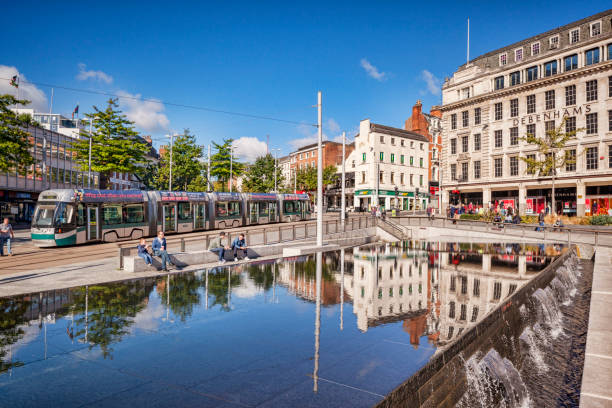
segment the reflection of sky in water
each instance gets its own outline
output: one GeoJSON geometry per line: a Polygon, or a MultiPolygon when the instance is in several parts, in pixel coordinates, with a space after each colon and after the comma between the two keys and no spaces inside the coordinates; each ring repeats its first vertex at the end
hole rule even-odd
{"type": "MultiPolygon", "coordinates": [[[[9,316],[5,306],[2,321],[15,320],[22,330],[14,344],[3,349],[2,362],[23,364],[0,372],[0,406],[74,406],[88,404],[95,406],[147,406],[154,400],[158,406],[254,406],[327,406],[336,405],[371,406],[424,365],[436,351],[438,340],[451,323],[445,315],[444,277],[457,266],[434,252],[407,250],[386,247],[379,250],[346,251],[346,274],[340,275],[339,253],[325,254],[323,265],[321,321],[317,394],[313,392],[313,368],[315,352],[316,267],[314,259],[233,269],[230,277],[227,268],[217,268],[207,276],[205,272],[131,281],[55,292],[55,302],[45,303],[42,313],[55,313],[55,321],[38,317],[38,305],[28,298],[2,299],[3,305],[26,306],[9,316]],[[400,301],[397,289],[394,299],[378,298],[377,286],[398,281],[408,298],[407,284],[421,282],[425,288],[422,309],[407,311],[407,304],[400,315],[396,303],[394,313],[367,306],[400,301]],[[408,271],[408,263],[424,265],[422,277],[399,275],[400,264],[408,271]],[[390,280],[376,271],[376,265],[392,265],[394,277],[390,280]],[[360,284],[369,281],[368,295],[361,299],[360,284]],[[364,315],[365,323],[358,324],[359,315],[364,315]],[[369,268],[360,279],[362,266],[369,268]]],[[[10,337],[3,328],[0,336],[10,337]]],[[[54,297],[48,292],[45,302],[54,297]]],[[[468,266],[474,268],[473,256],[468,266]]]]}

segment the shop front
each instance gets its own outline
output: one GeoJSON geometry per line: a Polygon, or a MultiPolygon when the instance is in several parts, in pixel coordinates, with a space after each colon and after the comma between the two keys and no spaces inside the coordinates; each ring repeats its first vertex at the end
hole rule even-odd
{"type": "Polygon", "coordinates": [[[518,190],[506,190],[502,191],[491,191],[491,202],[496,208],[503,207],[506,211],[510,208],[513,210],[518,210],[518,190]]]}
{"type": "MultiPolygon", "coordinates": [[[[525,215],[538,215],[543,209],[546,214],[552,212],[552,189],[527,189],[525,215]]],[[[577,213],[576,187],[561,187],[555,189],[555,213],[559,215],[575,216],[577,213]]]]}
{"type": "Polygon", "coordinates": [[[464,206],[468,207],[471,202],[472,206],[477,208],[482,206],[483,202],[483,192],[463,192],[459,190],[451,190],[449,195],[450,205],[457,206],[462,203],[464,206]]]}
{"type": "Polygon", "coordinates": [[[612,186],[608,185],[609,186],[586,186],[585,215],[611,215],[612,201],[612,186]]]}
{"type": "Polygon", "coordinates": [[[21,223],[25,223],[29,224],[35,207],[38,196],[38,193],[20,192],[5,190],[0,190],[0,219],[9,218],[10,222],[16,224],[21,223]]]}
{"type": "MultiPolygon", "coordinates": [[[[378,190],[378,203],[380,207],[388,210],[395,209],[400,209],[409,211],[416,210],[423,210],[427,208],[429,197],[428,193],[417,191],[415,196],[415,192],[387,190],[378,190]]],[[[373,205],[376,205],[376,190],[357,190],[355,193],[355,205],[358,211],[369,211],[373,205]]]]}

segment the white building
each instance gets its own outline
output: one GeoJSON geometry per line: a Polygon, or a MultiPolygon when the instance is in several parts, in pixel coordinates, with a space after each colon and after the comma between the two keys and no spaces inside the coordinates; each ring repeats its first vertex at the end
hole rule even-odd
{"type": "Polygon", "coordinates": [[[428,205],[429,141],[425,136],[409,131],[372,123],[367,119],[360,122],[360,132],[355,138],[355,149],[350,155],[347,161],[347,171],[355,171],[355,184],[354,207],[368,210],[372,206],[383,206],[388,209],[399,208],[406,210],[423,209],[428,205]]]}
{"type": "Polygon", "coordinates": [[[530,174],[522,157],[540,157],[536,147],[521,140],[528,132],[542,137],[547,130],[560,126],[565,119],[565,131],[581,129],[559,154],[575,156],[575,162],[559,170],[556,175],[555,212],[582,215],[610,208],[612,191],[612,9],[482,55],[461,66],[444,84],[442,90],[443,154],[443,207],[460,202],[488,205],[495,202],[518,208],[521,214],[534,214],[551,204],[552,175],[530,174]]]}
{"type": "Polygon", "coordinates": [[[79,136],[80,130],[87,130],[86,127],[90,121],[86,120],[70,119],[65,117],[60,114],[37,112],[30,108],[14,108],[13,111],[19,114],[27,114],[31,116],[33,120],[39,123],[42,128],[74,138],[78,138],[79,136]]]}
{"type": "Polygon", "coordinates": [[[284,183],[285,186],[292,190],[293,189],[294,181],[292,178],[291,165],[291,160],[290,156],[279,157],[277,164],[279,166],[281,173],[283,177],[284,183]]]}

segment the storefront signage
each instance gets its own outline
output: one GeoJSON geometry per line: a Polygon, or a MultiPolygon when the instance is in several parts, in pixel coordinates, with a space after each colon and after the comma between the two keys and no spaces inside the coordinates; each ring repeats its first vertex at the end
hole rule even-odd
{"type": "MultiPolygon", "coordinates": [[[[396,196],[396,191],[390,190],[379,190],[378,193],[379,196],[383,196],[406,197],[414,197],[414,192],[398,192],[396,196]]],[[[375,190],[357,190],[355,193],[356,196],[375,195],[375,190]]],[[[429,195],[428,193],[420,192],[418,197],[426,197],[429,195]]]]}
{"type": "Polygon", "coordinates": [[[575,107],[571,107],[552,111],[545,112],[540,114],[532,114],[524,116],[520,118],[513,118],[513,126],[523,125],[530,124],[542,121],[546,121],[558,119],[562,117],[568,116],[585,115],[591,112],[591,104],[586,104],[584,105],[575,107]]]}

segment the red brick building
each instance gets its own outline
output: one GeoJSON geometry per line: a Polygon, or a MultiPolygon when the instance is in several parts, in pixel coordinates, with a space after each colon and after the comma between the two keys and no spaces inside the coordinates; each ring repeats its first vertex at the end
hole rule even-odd
{"type": "MultiPolygon", "coordinates": [[[[317,156],[318,144],[316,143],[299,148],[299,149],[294,152],[290,153],[290,157],[291,175],[297,170],[302,170],[309,167],[317,167],[318,160],[317,156]]],[[[330,165],[340,166],[342,162],[342,143],[339,143],[331,141],[324,141],[322,144],[322,151],[323,155],[322,159],[324,168],[330,165]]],[[[347,144],[345,148],[345,157],[348,157],[350,153],[354,150],[354,143],[352,144],[347,144]]]]}
{"type": "Polygon", "coordinates": [[[440,209],[440,197],[439,193],[440,181],[440,168],[441,170],[440,155],[442,146],[441,131],[441,111],[437,110],[433,110],[428,114],[422,112],[422,105],[419,99],[412,109],[412,116],[405,121],[405,129],[422,135],[428,138],[429,142],[429,192],[431,196],[431,205],[435,208],[440,209]]]}

